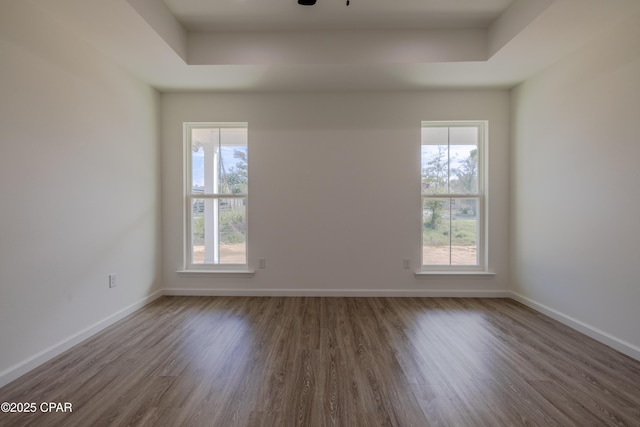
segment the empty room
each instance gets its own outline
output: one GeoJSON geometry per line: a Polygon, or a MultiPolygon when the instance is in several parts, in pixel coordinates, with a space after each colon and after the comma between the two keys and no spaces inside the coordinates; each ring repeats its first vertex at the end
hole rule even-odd
{"type": "Polygon", "coordinates": [[[401,426],[640,425],[640,136],[640,1],[629,0],[0,0],[0,426],[401,426]]]}

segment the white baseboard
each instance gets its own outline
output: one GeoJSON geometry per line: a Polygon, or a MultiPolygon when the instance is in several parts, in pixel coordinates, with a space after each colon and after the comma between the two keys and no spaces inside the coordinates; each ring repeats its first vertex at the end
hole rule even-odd
{"type": "Polygon", "coordinates": [[[178,288],[164,289],[164,295],[177,296],[298,296],[321,297],[457,297],[461,298],[465,297],[490,298],[504,298],[509,297],[509,292],[500,290],[387,290],[365,289],[236,289],[178,288]]]}
{"type": "Polygon", "coordinates": [[[0,388],[7,384],[79,343],[146,305],[164,295],[163,290],[159,290],[131,305],[67,338],[20,363],[0,372],[0,388]]]}
{"type": "Polygon", "coordinates": [[[592,338],[617,350],[626,355],[640,361],[640,348],[632,344],[618,338],[610,334],[562,313],[543,304],[537,302],[516,292],[510,291],[509,296],[513,299],[562,323],[592,338]]]}

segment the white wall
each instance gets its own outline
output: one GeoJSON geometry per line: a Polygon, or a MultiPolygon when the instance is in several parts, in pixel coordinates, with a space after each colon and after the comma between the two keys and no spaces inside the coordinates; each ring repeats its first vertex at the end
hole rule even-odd
{"type": "Polygon", "coordinates": [[[90,332],[116,318],[133,305],[146,300],[161,288],[160,253],[160,218],[158,118],[159,98],[158,94],[97,54],[77,38],[26,2],[2,2],[0,16],[0,306],[0,385],[16,377],[90,332]],[[108,273],[118,273],[117,288],[108,289],[108,273]]]}
{"type": "Polygon", "coordinates": [[[630,354],[640,357],[640,201],[638,186],[640,182],[640,141],[638,123],[640,115],[640,15],[635,15],[570,57],[512,91],[513,142],[512,151],[512,198],[511,260],[513,289],[523,300],[548,312],[630,354]]]}
{"type": "Polygon", "coordinates": [[[166,288],[175,293],[296,294],[354,295],[359,294],[433,295],[449,293],[496,295],[507,288],[508,230],[508,91],[440,91],[417,93],[194,94],[190,93],[166,93],[161,95],[163,158],[163,231],[164,240],[163,275],[166,288]],[[438,278],[416,279],[412,272],[419,267],[421,254],[420,161],[420,120],[472,120],[490,120],[490,149],[490,269],[498,274],[489,278],[438,278]],[[257,269],[254,278],[182,277],[175,273],[182,268],[183,228],[182,123],[188,121],[249,121],[249,264],[256,269],[258,257],[266,257],[267,269],[257,269]],[[402,270],[402,258],[410,258],[412,270],[402,270]]]}

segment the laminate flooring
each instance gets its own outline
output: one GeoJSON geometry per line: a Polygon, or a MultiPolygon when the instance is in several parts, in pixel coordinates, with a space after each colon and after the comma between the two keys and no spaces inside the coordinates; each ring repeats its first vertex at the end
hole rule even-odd
{"type": "Polygon", "coordinates": [[[510,299],[408,298],[214,297],[163,297],[0,389],[0,402],[71,402],[72,413],[0,413],[0,426],[432,426],[510,426],[533,425],[570,426],[640,426],[640,363],[510,299]]]}

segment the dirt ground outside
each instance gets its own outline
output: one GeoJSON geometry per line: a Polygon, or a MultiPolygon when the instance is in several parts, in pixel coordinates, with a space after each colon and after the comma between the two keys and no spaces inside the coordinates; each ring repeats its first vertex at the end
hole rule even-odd
{"type": "MultiPolygon", "coordinates": [[[[477,265],[477,250],[475,246],[451,246],[451,265],[477,265]]],[[[434,246],[432,247],[423,247],[423,265],[449,265],[449,246],[434,246]]]]}
{"type": "MultiPolygon", "coordinates": [[[[222,244],[220,247],[220,263],[231,264],[235,263],[242,264],[246,263],[246,248],[244,243],[238,244],[222,244]]],[[[451,265],[475,265],[477,262],[477,251],[475,246],[451,246],[451,265]]],[[[423,265],[449,265],[449,246],[440,246],[438,247],[423,247],[423,265]]],[[[194,263],[204,263],[204,246],[194,246],[194,263]]]]}
{"type": "MultiPolygon", "coordinates": [[[[220,263],[227,264],[246,264],[246,247],[244,243],[240,243],[238,244],[220,244],[220,263]]],[[[199,264],[204,263],[204,246],[194,246],[193,251],[193,264],[199,264]]]]}

